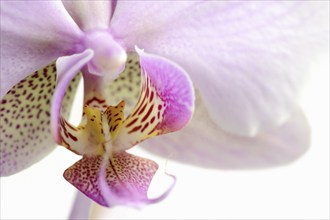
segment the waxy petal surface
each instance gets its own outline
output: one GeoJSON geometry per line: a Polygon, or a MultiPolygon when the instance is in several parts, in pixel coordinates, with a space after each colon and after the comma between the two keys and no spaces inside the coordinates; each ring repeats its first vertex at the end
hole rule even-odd
{"type": "Polygon", "coordinates": [[[17,83],[26,77],[31,73],[48,64],[57,58],[71,52],[75,44],[83,34],[67,12],[60,1],[1,1],[1,84],[0,97],[2,97],[17,83]]]}
{"type": "Polygon", "coordinates": [[[159,56],[148,54],[138,50],[140,58],[141,72],[141,90],[139,99],[131,114],[126,118],[114,142],[114,150],[125,150],[150,137],[176,131],[185,126],[189,121],[192,116],[194,107],[194,91],[189,77],[184,70],[172,62],[159,56]]]}
{"type": "MultiPolygon", "coordinates": [[[[0,124],[1,137],[0,162],[0,176],[6,176],[11,175],[24,169],[39,161],[51,151],[55,148],[56,145],[51,135],[50,118],[50,105],[56,82],[56,67],[54,62],[34,73],[21,81],[16,85],[5,95],[1,101],[0,114],[1,123],[0,124]]],[[[72,102],[79,80],[79,76],[72,80],[64,97],[63,102],[62,113],[64,117],[68,116],[72,102]]]]}
{"type": "Polygon", "coordinates": [[[149,52],[161,55],[173,61],[183,67],[190,75],[195,85],[199,89],[212,118],[222,129],[232,133],[247,136],[253,136],[263,130],[283,124],[295,109],[298,95],[308,70],[308,66],[313,59],[316,51],[321,48],[328,48],[329,12],[329,2],[293,1],[274,1],[270,2],[254,1],[232,1],[176,2],[175,6],[169,2],[154,3],[149,1],[141,1],[132,6],[130,2],[124,1],[117,4],[116,10],[110,25],[115,38],[122,39],[124,46],[128,48],[132,48],[137,45],[149,52]],[[135,22],[142,19],[144,22],[135,22]]]}
{"type": "Polygon", "coordinates": [[[159,166],[153,161],[123,152],[111,155],[108,161],[104,173],[101,173],[101,166],[104,158],[101,156],[89,157],[85,156],[64,172],[64,178],[90,198],[101,205],[110,207],[115,205],[133,202],[134,199],[141,200],[148,200],[147,193],[148,188],[153,177],[159,166]],[[110,190],[111,194],[105,194],[101,187],[100,181],[105,181],[110,190]],[[108,201],[112,201],[112,203],[108,205],[108,201]]]}
{"type": "Polygon", "coordinates": [[[273,128],[259,134],[255,137],[241,137],[230,134],[224,131],[218,126],[215,123],[208,114],[206,109],[199,96],[196,100],[196,106],[194,115],[191,122],[179,132],[166,135],[145,141],[141,145],[150,152],[166,157],[171,154],[171,159],[201,167],[219,169],[248,169],[263,168],[287,164],[297,159],[307,151],[310,143],[310,133],[309,126],[303,113],[298,109],[286,123],[279,127],[273,128]]]}

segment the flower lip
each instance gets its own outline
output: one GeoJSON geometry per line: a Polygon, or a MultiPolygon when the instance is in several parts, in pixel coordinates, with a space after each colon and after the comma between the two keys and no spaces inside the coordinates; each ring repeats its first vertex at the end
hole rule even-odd
{"type": "Polygon", "coordinates": [[[117,76],[124,68],[127,57],[126,51],[115,41],[109,32],[101,30],[96,30],[98,31],[87,32],[83,40],[83,45],[85,49],[89,48],[93,50],[95,54],[93,58],[87,65],[89,72],[93,74],[101,76],[105,76],[111,79],[115,79],[117,76]]]}

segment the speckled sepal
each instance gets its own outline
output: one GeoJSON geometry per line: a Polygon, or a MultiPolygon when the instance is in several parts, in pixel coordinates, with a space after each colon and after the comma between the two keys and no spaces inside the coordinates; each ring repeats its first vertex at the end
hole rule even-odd
{"type": "MultiPolygon", "coordinates": [[[[16,173],[26,168],[39,161],[55,148],[56,145],[51,135],[50,118],[50,105],[53,95],[56,83],[57,69],[54,62],[35,72],[19,82],[1,99],[0,116],[0,146],[0,176],[8,176],[16,173]]],[[[76,89],[81,77],[79,73],[69,84],[68,88],[65,93],[61,107],[61,113],[65,119],[69,114],[76,89]]]]}

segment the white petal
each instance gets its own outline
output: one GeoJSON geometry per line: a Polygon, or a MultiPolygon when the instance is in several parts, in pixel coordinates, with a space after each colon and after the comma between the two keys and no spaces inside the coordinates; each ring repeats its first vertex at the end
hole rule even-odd
{"type": "Polygon", "coordinates": [[[241,137],[226,133],[214,123],[208,114],[199,97],[196,101],[196,109],[191,123],[181,131],[147,140],[141,144],[146,149],[153,153],[176,160],[194,165],[208,168],[225,169],[236,169],[259,168],[267,167],[286,164],[293,161],[301,156],[308,149],[310,138],[309,127],[305,118],[302,112],[298,110],[291,116],[290,120],[283,125],[258,134],[256,137],[241,137]]]}
{"type": "Polygon", "coordinates": [[[254,1],[228,1],[182,2],[154,4],[142,1],[132,6],[131,2],[118,2],[111,24],[115,38],[121,39],[127,48],[133,48],[135,44],[148,51],[168,58],[180,65],[189,73],[195,85],[199,89],[211,116],[222,129],[239,135],[252,136],[265,129],[282,124],[288,119],[292,111],[296,108],[295,104],[310,63],[314,58],[316,50],[322,47],[328,49],[329,11],[329,2],[295,1],[274,1],[270,2],[254,1]]]}

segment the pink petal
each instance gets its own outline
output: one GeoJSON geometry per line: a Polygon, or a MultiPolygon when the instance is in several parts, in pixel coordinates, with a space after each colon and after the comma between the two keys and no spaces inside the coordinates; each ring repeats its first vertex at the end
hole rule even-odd
{"type": "Polygon", "coordinates": [[[141,144],[146,149],[151,152],[165,157],[171,155],[171,159],[190,164],[207,168],[226,169],[242,169],[261,168],[286,164],[295,160],[305,153],[309,147],[310,139],[310,133],[309,126],[302,112],[297,110],[286,123],[279,127],[273,128],[259,134],[255,137],[241,137],[226,133],[220,128],[215,123],[210,117],[200,99],[198,98],[196,102],[196,109],[191,123],[182,130],[178,132],[147,140],[141,144]]]}
{"type": "Polygon", "coordinates": [[[120,204],[122,205],[126,203],[148,200],[147,193],[148,188],[153,177],[159,166],[154,162],[150,160],[132,155],[125,152],[114,154],[109,159],[105,170],[103,170],[106,174],[99,173],[102,171],[101,166],[103,160],[103,156],[97,156],[89,157],[85,156],[64,172],[64,178],[76,187],[87,196],[99,204],[105,206],[112,206],[120,204]],[[99,182],[99,178],[105,178],[106,186],[110,190],[111,194],[105,194],[99,182]],[[106,203],[111,200],[111,204],[106,203]]]}
{"type": "MultiPolygon", "coordinates": [[[[1,101],[0,114],[1,119],[0,128],[1,133],[0,166],[0,176],[8,176],[24,169],[39,161],[50,152],[54,149],[55,145],[53,138],[50,134],[50,104],[56,83],[56,70],[55,63],[52,63],[47,66],[42,68],[18,83],[5,95],[1,101]]],[[[75,78],[71,83],[63,101],[62,114],[67,117],[71,107],[73,97],[79,80],[75,78]]]]}
{"type": "Polygon", "coordinates": [[[58,76],[56,88],[53,97],[51,104],[51,121],[52,131],[55,139],[58,144],[61,144],[61,140],[59,132],[59,128],[61,109],[63,98],[71,81],[86,64],[93,58],[94,52],[90,48],[81,53],[69,56],[61,57],[56,61],[57,73],[58,76]]]}
{"type": "Polygon", "coordinates": [[[95,29],[104,29],[108,28],[110,20],[111,10],[112,12],[112,6],[111,1],[107,1],[101,0],[103,1],[62,1],[64,6],[69,13],[82,30],[87,31],[95,29]]]}
{"type": "Polygon", "coordinates": [[[137,50],[140,57],[141,73],[141,86],[139,99],[131,114],[125,120],[114,143],[115,150],[125,150],[148,138],[159,135],[179,130],[188,123],[192,116],[194,105],[194,91],[189,77],[183,69],[172,62],[162,57],[145,53],[141,50],[137,50]]]}
{"type": "Polygon", "coordinates": [[[154,89],[155,95],[159,97],[164,103],[164,108],[167,108],[164,112],[164,120],[161,125],[162,129],[169,132],[178,130],[185,126],[191,118],[194,108],[194,103],[195,95],[191,80],[186,72],[179,66],[171,61],[159,56],[146,53],[138,49],[138,53],[140,57],[141,73],[146,81],[149,80],[146,84],[146,89],[150,87],[150,94],[148,95],[148,90],[146,90],[145,94],[149,101],[152,100],[152,89],[154,89]]]}
{"type": "Polygon", "coordinates": [[[166,57],[183,67],[190,75],[195,85],[199,89],[211,116],[222,129],[235,134],[252,136],[256,135],[259,131],[283,124],[290,116],[291,112],[295,110],[298,95],[310,64],[319,48],[328,48],[328,11],[329,6],[327,2],[295,1],[276,1],[272,2],[252,1],[231,1],[179,2],[171,3],[162,1],[161,4],[143,1],[133,4],[126,2],[118,2],[115,13],[111,22],[111,27],[115,38],[120,39],[126,48],[132,48],[137,45],[152,53],[166,57]]]}
{"type": "Polygon", "coordinates": [[[12,88],[17,83],[31,73],[46,65],[60,56],[70,52],[73,48],[73,44],[78,40],[82,33],[65,9],[60,1],[1,1],[1,84],[0,97],[4,96],[8,90],[12,88]]]}

